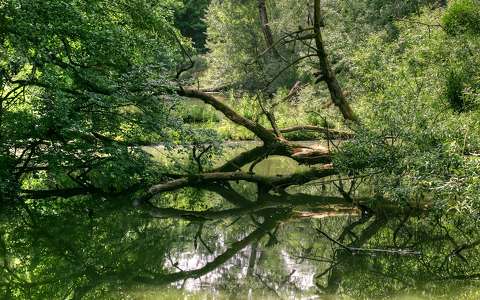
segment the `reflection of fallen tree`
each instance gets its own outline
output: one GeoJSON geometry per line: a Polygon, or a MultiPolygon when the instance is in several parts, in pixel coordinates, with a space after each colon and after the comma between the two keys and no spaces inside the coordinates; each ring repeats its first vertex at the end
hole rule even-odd
{"type": "Polygon", "coordinates": [[[177,218],[195,221],[203,221],[253,215],[251,214],[262,215],[269,214],[273,211],[280,209],[292,209],[293,217],[297,218],[302,217],[322,217],[352,215],[358,215],[362,212],[358,207],[346,202],[343,198],[339,197],[316,196],[312,195],[297,194],[293,195],[268,196],[269,200],[263,201],[260,203],[243,207],[232,208],[215,211],[208,210],[202,211],[185,210],[172,208],[160,208],[150,204],[143,206],[144,210],[148,212],[151,216],[158,218],[177,218]]]}
{"type": "MultiPolygon", "coordinates": [[[[198,278],[216,269],[234,256],[246,247],[252,244],[258,244],[261,239],[266,236],[272,237],[272,231],[282,222],[299,216],[297,209],[302,206],[305,210],[309,206],[313,205],[311,199],[300,201],[294,197],[296,206],[291,203],[283,206],[271,201],[253,208],[239,212],[239,209],[229,209],[218,212],[193,212],[180,210],[151,208],[154,212],[159,213],[161,218],[179,217],[195,221],[204,221],[210,218],[218,218],[231,217],[261,212],[263,216],[264,221],[260,223],[256,222],[257,229],[252,232],[239,241],[233,242],[229,248],[199,269],[188,270],[182,270],[174,273],[166,274],[151,274],[151,276],[139,276],[133,280],[142,284],[153,285],[166,284],[191,278],[198,278]]],[[[341,200],[345,206],[345,201],[341,198],[328,197],[321,199],[317,197],[318,203],[324,203],[323,213],[329,216],[335,216],[335,211],[338,211],[339,215],[345,215],[347,208],[341,208],[335,207],[334,203],[339,204],[341,200]]],[[[352,208],[349,210],[354,214],[358,214],[358,209],[352,208]]],[[[320,207],[312,213],[319,214],[320,207]]],[[[303,195],[303,197],[308,197],[308,195],[303,195]]],[[[306,213],[302,211],[300,214],[306,213]]]]}
{"type": "MultiPolygon", "coordinates": [[[[237,254],[243,249],[250,245],[261,245],[260,240],[265,237],[276,240],[276,228],[281,224],[289,220],[307,217],[311,215],[325,217],[335,217],[349,214],[358,216],[360,211],[356,206],[347,203],[342,197],[324,197],[298,194],[300,195],[292,195],[291,202],[284,201],[283,203],[269,201],[247,208],[235,208],[212,212],[208,211],[198,212],[173,209],[145,208],[154,216],[162,218],[181,218],[186,220],[203,222],[211,220],[256,215],[254,219],[263,220],[253,222],[258,227],[242,239],[231,244],[229,248],[202,267],[191,270],[182,270],[168,274],[151,274],[134,278],[136,282],[149,285],[167,284],[191,278],[198,278],[205,275],[219,267],[237,254]]],[[[384,208],[376,217],[364,216],[357,221],[357,225],[369,223],[351,243],[344,245],[339,249],[344,251],[336,251],[334,257],[327,261],[332,263],[330,268],[318,276],[328,274],[328,285],[323,289],[334,292],[340,285],[344,270],[342,266],[346,264],[358,254],[371,254],[419,255],[417,252],[395,249],[374,249],[362,248],[388,221],[384,216],[384,208]]],[[[346,226],[344,232],[352,230],[352,226],[346,226]]],[[[253,270],[254,266],[251,258],[249,269],[253,270]]],[[[270,241],[263,245],[268,248],[270,241]]],[[[393,216],[395,212],[391,211],[393,216]]],[[[341,234],[345,236],[346,232],[341,234]]]]}
{"type": "Polygon", "coordinates": [[[283,217],[282,211],[280,213],[274,216],[265,218],[265,221],[258,226],[259,227],[244,238],[231,244],[231,245],[227,250],[210,262],[198,269],[184,271],[168,274],[160,274],[156,276],[139,276],[133,279],[142,284],[151,284],[155,285],[172,283],[181,280],[192,278],[198,278],[214,270],[238,253],[239,251],[268,234],[268,232],[274,228],[283,217]]]}

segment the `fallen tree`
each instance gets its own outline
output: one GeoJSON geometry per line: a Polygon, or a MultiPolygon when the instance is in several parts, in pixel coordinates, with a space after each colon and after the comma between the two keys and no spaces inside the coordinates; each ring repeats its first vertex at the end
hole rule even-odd
{"type": "MultiPolygon", "coordinates": [[[[282,133],[301,131],[314,131],[323,133],[329,136],[344,138],[354,138],[353,133],[329,129],[311,125],[302,125],[289,128],[278,129],[273,113],[266,110],[262,105],[262,110],[269,121],[272,129],[268,129],[261,124],[238,113],[221,100],[209,93],[196,89],[181,87],[176,92],[182,97],[198,99],[220,112],[232,122],[245,128],[255,135],[263,144],[241,153],[215,169],[183,177],[179,176],[172,180],[168,180],[151,186],[141,200],[136,202],[137,207],[148,203],[150,214],[155,215],[186,215],[183,212],[167,208],[155,208],[149,200],[160,193],[174,191],[188,187],[194,187],[201,188],[214,185],[227,185],[234,181],[244,181],[256,184],[259,192],[258,202],[268,197],[270,192],[285,193],[285,189],[293,185],[298,185],[337,174],[335,168],[332,164],[332,154],[330,149],[324,146],[318,145],[310,147],[300,145],[285,138],[282,133]],[[270,177],[257,175],[254,171],[257,164],[272,155],[288,157],[300,164],[309,165],[315,165],[309,171],[285,176],[270,177]],[[249,164],[249,171],[245,170],[249,164]]],[[[358,122],[358,118],[354,115],[353,111],[348,103],[332,69],[322,40],[321,29],[323,25],[320,10],[320,0],[314,0],[314,22],[313,33],[307,37],[297,37],[302,40],[309,39],[314,40],[316,47],[313,53],[308,55],[317,57],[319,67],[331,97],[333,103],[338,107],[346,122],[358,122]]],[[[237,210],[252,212],[256,211],[255,204],[247,200],[238,201],[234,200],[234,204],[241,208],[228,212],[229,215],[241,212],[237,210]]],[[[213,212],[205,215],[186,214],[195,217],[209,217],[217,214],[213,212]]],[[[228,197],[232,197],[232,191],[223,195],[228,202],[228,197]]],[[[265,12],[264,7],[260,4],[260,12],[265,12]]],[[[273,42],[269,42],[267,46],[272,47],[273,42]]],[[[225,214],[217,213],[218,217],[225,214]]],[[[346,199],[350,204],[352,199],[346,199]]],[[[238,196],[232,198],[239,200],[238,196]]]]}

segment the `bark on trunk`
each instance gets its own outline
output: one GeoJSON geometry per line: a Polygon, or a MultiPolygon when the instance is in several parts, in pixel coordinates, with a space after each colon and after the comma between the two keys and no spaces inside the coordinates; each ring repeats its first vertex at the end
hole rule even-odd
{"type": "Polygon", "coordinates": [[[321,28],[323,23],[322,19],[320,6],[321,0],[314,0],[314,30],[317,55],[319,60],[320,69],[327,85],[333,102],[339,109],[346,120],[357,122],[358,120],[347,101],[339,83],[336,78],[335,74],[330,65],[324,45],[321,33],[321,28]]]}
{"type": "Polygon", "coordinates": [[[280,57],[280,55],[275,47],[274,42],[273,35],[270,27],[265,0],[258,0],[258,6],[261,25],[264,36],[266,43],[267,49],[271,50],[273,54],[277,57],[280,57]]]}

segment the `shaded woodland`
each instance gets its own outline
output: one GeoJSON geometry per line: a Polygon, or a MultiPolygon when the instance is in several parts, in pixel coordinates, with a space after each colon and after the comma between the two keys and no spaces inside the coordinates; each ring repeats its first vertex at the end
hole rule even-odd
{"type": "Polygon", "coordinates": [[[364,299],[417,295],[438,299],[475,299],[480,296],[479,226],[480,200],[480,4],[477,0],[432,1],[260,0],[233,1],[150,0],[146,1],[70,0],[7,0],[0,3],[0,295],[3,299],[135,299],[151,293],[159,297],[174,287],[187,292],[220,291],[230,297],[289,298],[302,295],[364,299]],[[205,280],[207,288],[194,285],[205,280]]]}

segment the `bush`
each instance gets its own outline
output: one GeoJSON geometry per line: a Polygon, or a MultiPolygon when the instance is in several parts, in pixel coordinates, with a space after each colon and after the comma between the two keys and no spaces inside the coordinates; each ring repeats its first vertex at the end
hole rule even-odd
{"type": "Polygon", "coordinates": [[[457,0],[453,1],[442,18],[442,22],[444,27],[447,32],[452,35],[465,34],[480,34],[480,2],[477,0],[457,0]]]}
{"type": "Polygon", "coordinates": [[[465,87],[465,80],[466,82],[465,74],[454,70],[450,70],[446,77],[446,84],[445,91],[446,97],[450,105],[454,110],[458,112],[462,112],[466,110],[468,106],[463,95],[463,91],[465,87]]]}
{"type": "Polygon", "coordinates": [[[457,112],[463,112],[470,111],[476,108],[477,105],[476,96],[479,86],[475,79],[475,70],[469,69],[465,66],[461,67],[447,69],[445,85],[445,96],[451,108],[457,112]]]}

